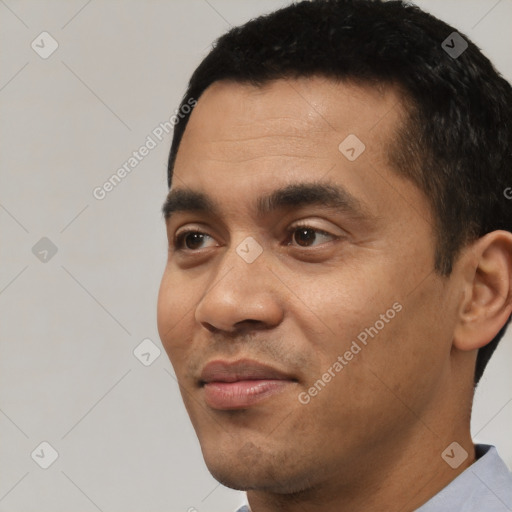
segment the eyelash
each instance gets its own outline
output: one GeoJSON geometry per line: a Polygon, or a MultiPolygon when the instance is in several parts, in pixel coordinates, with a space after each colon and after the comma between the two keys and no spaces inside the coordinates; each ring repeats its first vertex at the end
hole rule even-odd
{"type": "MultiPolygon", "coordinates": [[[[184,249],[183,244],[187,235],[192,234],[201,234],[209,236],[208,234],[196,229],[189,229],[182,232],[176,235],[173,241],[173,247],[176,251],[191,252],[197,252],[197,249],[184,249]]],[[[301,229],[306,229],[311,230],[317,233],[331,237],[335,240],[341,238],[328,232],[307,224],[297,224],[287,230],[287,241],[293,234],[293,233],[301,229]]],[[[291,245],[289,242],[287,245],[291,245]]]]}

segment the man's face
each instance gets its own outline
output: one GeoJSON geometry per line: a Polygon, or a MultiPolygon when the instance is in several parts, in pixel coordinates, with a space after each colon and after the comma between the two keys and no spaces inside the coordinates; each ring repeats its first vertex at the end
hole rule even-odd
{"type": "MultiPolygon", "coordinates": [[[[169,203],[173,212],[167,221],[169,257],[161,285],[158,308],[158,326],[161,339],[176,372],[183,399],[200,442],[206,464],[214,476],[225,485],[241,489],[263,489],[280,493],[294,492],[360,470],[380,457],[391,457],[419,426],[418,418],[427,417],[441,398],[449,367],[449,355],[456,309],[456,292],[434,272],[434,240],[432,215],[426,197],[412,184],[393,173],[387,152],[402,115],[398,96],[390,89],[383,92],[317,78],[272,82],[262,87],[223,82],[214,83],[201,97],[189,121],[177,157],[170,195],[187,190],[206,195],[216,211],[203,211],[197,201],[191,206],[190,197],[169,203]],[[186,235],[175,249],[173,239],[189,229],[203,234],[186,235]],[[323,186],[332,187],[329,202],[322,194],[323,186]],[[257,200],[289,187],[271,200],[257,200]],[[256,367],[255,363],[271,367],[273,371],[256,367]]],[[[428,428],[421,435],[430,436],[428,428]]]]}

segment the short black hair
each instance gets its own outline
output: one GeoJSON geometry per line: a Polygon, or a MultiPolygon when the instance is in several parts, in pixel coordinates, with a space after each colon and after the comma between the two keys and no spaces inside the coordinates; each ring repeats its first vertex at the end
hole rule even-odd
{"type": "MultiPolygon", "coordinates": [[[[168,184],[171,188],[174,163],[191,111],[181,108],[196,99],[214,82],[225,80],[260,86],[274,80],[319,76],[371,86],[391,86],[400,91],[405,114],[389,151],[390,162],[398,174],[408,178],[424,192],[431,204],[436,227],[435,271],[442,276],[450,276],[455,258],[466,244],[494,230],[512,230],[512,208],[503,194],[511,182],[512,152],[512,88],[474,44],[463,33],[454,34],[454,28],[415,6],[399,0],[313,0],[295,3],[231,29],[214,43],[213,48],[193,73],[180,107],[180,122],[175,126],[168,164],[168,184]]],[[[495,338],[479,350],[474,379],[475,387],[510,322],[510,316],[495,338]]]]}

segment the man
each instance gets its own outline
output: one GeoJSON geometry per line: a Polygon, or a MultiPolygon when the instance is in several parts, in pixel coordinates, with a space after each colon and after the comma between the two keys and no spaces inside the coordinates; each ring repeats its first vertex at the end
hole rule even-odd
{"type": "Polygon", "coordinates": [[[164,206],[170,254],[161,285],[158,308],[158,331],[174,368],[187,409],[211,474],[225,486],[247,491],[248,505],[242,509],[254,512],[289,511],[512,511],[512,477],[493,446],[474,445],[469,432],[473,390],[508,324],[512,310],[512,208],[504,191],[510,186],[512,89],[468,38],[432,16],[399,1],[316,0],[294,4],[232,30],[221,38],[194,73],[180,109],[183,117],[176,126],[169,161],[169,194],[164,206]]]}

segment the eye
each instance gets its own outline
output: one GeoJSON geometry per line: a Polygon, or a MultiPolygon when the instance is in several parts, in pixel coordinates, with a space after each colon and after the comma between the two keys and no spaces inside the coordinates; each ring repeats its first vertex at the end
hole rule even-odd
{"type": "MultiPolygon", "coordinates": [[[[335,239],[339,238],[332,234],[309,225],[303,224],[293,226],[288,230],[287,245],[295,245],[295,247],[308,247],[322,245],[315,242],[320,238],[335,239]],[[296,244],[291,243],[295,240],[296,244]]],[[[173,246],[176,251],[195,251],[202,248],[201,245],[208,239],[214,240],[208,234],[195,229],[189,229],[179,233],[174,237],[173,246]]]]}
{"type": "Polygon", "coordinates": [[[304,224],[300,225],[296,225],[292,227],[288,230],[289,238],[291,237],[291,241],[286,245],[292,245],[291,242],[296,241],[299,247],[308,247],[318,245],[320,244],[312,245],[317,239],[320,234],[320,238],[325,237],[332,239],[337,239],[338,237],[327,232],[311,226],[304,224]]]}
{"type": "Polygon", "coordinates": [[[199,248],[206,238],[212,238],[207,234],[198,230],[190,229],[181,232],[176,235],[173,242],[173,246],[175,250],[188,250],[193,251],[199,248]]]}

